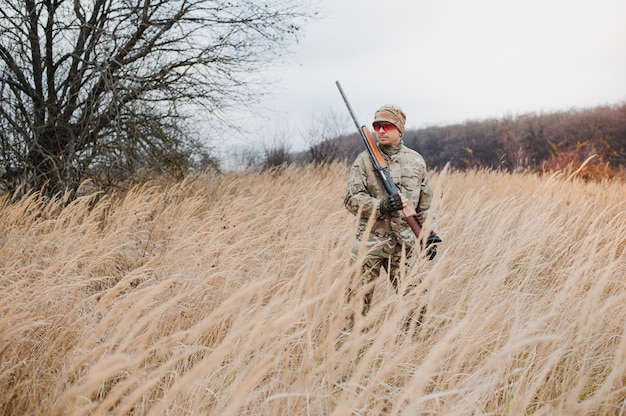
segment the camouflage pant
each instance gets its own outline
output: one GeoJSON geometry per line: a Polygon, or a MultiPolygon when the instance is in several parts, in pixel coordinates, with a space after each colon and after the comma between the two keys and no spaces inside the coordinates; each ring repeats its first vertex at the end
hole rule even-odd
{"type": "MultiPolygon", "coordinates": [[[[348,295],[348,301],[352,298],[353,294],[363,287],[375,281],[380,275],[382,271],[388,278],[397,294],[401,276],[412,263],[412,250],[405,250],[404,246],[397,244],[390,250],[377,249],[371,251],[367,256],[363,264],[360,282],[352,282],[349,288],[348,295]]],[[[374,288],[372,284],[363,295],[363,303],[362,316],[366,315],[370,307],[374,292],[374,288]]],[[[356,245],[352,252],[352,262],[356,261],[359,250],[356,245]]]]}

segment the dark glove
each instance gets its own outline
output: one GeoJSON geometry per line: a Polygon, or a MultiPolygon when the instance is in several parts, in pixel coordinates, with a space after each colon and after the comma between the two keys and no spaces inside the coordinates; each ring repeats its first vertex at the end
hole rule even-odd
{"type": "Polygon", "coordinates": [[[380,213],[383,215],[387,213],[395,211],[402,210],[402,201],[400,195],[396,194],[397,195],[390,196],[386,198],[381,199],[380,204],[380,213]]]}
{"type": "Polygon", "coordinates": [[[428,238],[426,242],[427,251],[426,252],[426,256],[429,260],[433,260],[435,257],[437,253],[437,244],[442,242],[441,238],[437,235],[433,233],[428,238]]]}

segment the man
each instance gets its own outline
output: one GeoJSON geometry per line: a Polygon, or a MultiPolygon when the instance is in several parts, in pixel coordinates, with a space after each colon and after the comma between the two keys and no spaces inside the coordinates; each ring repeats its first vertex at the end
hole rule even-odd
{"type": "MultiPolygon", "coordinates": [[[[387,274],[393,287],[397,291],[402,267],[410,265],[416,254],[416,237],[403,216],[402,209],[417,214],[419,221],[423,222],[432,200],[433,194],[430,184],[424,159],[419,153],[405,146],[402,140],[406,119],[405,113],[400,107],[393,105],[384,105],[375,112],[373,127],[379,143],[379,147],[387,162],[389,172],[400,192],[398,198],[392,198],[387,194],[379,177],[375,171],[368,152],[365,151],[358,155],[351,169],[345,192],[344,205],[349,212],[359,216],[357,234],[352,251],[352,261],[356,260],[361,246],[365,245],[367,256],[363,265],[362,284],[368,284],[378,277],[381,270],[387,274]],[[375,222],[369,234],[365,231],[371,216],[375,222]],[[406,264],[402,265],[402,258],[406,264]]],[[[373,295],[373,287],[364,296],[363,316],[368,312],[373,295]]],[[[442,241],[433,233],[429,242],[442,241]]],[[[436,253],[431,246],[430,259],[436,253]]]]}

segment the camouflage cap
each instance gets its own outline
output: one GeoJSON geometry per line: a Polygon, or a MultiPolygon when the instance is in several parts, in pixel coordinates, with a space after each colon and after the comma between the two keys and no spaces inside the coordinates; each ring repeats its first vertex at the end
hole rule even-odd
{"type": "Polygon", "coordinates": [[[405,126],[406,116],[402,109],[396,105],[387,104],[378,109],[375,114],[373,124],[379,122],[387,122],[393,124],[399,131],[401,136],[403,135],[405,126]]]}

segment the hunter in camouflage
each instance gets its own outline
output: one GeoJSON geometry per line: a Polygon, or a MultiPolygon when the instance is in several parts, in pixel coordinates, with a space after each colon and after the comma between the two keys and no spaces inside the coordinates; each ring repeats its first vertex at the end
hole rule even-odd
{"type": "MultiPolygon", "coordinates": [[[[381,269],[388,276],[394,288],[398,288],[403,255],[408,266],[416,255],[416,237],[402,215],[402,207],[390,200],[374,168],[368,152],[364,150],[356,159],[351,169],[345,192],[344,204],[347,210],[358,217],[358,228],[352,251],[352,261],[356,258],[363,244],[368,252],[363,267],[362,284],[369,283],[379,276],[381,269]],[[375,222],[370,232],[367,236],[366,229],[371,216],[375,222]]],[[[417,213],[426,219],[426,212],[430,207],[433,195],[428,176],[425,161],[419,153],[405,146],[401,140],[405,125],[406,117],[402,109],[393,105],[385,105],[375,112],[373,126],[393,180],[399,189],[403,205],[408,201],[414,205],[417,213]]],[[[364,307],[362,313],[366,315],[373,295],[373,289],[364,295],[364,307]]]]}

